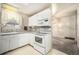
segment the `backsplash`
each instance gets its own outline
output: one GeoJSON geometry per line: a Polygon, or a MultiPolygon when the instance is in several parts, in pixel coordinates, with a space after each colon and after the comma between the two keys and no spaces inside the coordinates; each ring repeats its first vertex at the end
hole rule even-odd
{"type": "Polygon", "coordinates": [[[46,32],[51,32],[51,26],[32,26],[34,27],[30,26],[28,30],[30,31],[41,32],[41,31],[46,32]]]}
{"type": "Polygon", "coordinates": [[[17,32],[22,31],[21,27],[18,25],[12,26],[14,25],[5,25],[4,27],[0,27],[1,32],[17,32]]]}

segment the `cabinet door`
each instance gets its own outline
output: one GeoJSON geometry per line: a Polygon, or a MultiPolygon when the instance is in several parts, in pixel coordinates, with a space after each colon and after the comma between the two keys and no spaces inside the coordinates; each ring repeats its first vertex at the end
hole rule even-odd
{"type": "Polygon", "coordinates": [[[37,25],[37,18],[39,17],[33,16],[29,18],[29,26],[33,26],[37,25]]]}
{"type": "Polygon", "coordinates": [[[19,37],[20,38],[19,41],[19,45],[22,46],[28,44],[34,45],[33,44],[34,38],[34,34],[30,33],[26,33],[24,34],[20,34],[19,37]]]}
{"type": "Polygon", "coordinates": [[[25,45],[29,43],[29,38],[28,34],[19,34],[19,46],[21,46],[25,45]]]}
{"type": "Polygon", "coordinates": [[[0,55],[2,52],[2,36],[0,36],[0,55]]]}
{"type": "Polygon", "coordinates": [[[5,52],[9,50],[9,40],[6,36],[2,36],[1,38],[0,36],[0,54],[5,52]]]}
{"type": "Polygon", "coordinates": [[[32,44],[30,45],[34,46],[34,42],[35,36],[34,34],[30,34],[28,35],[29,37],[29,44],[32,44]]]}
{"type": "Polygon", "coordinates": [[[19,39],[18,35],[11,35],[9,36],[10,42],[10,50],[14,49],[19,47],[19,39]]]}
{"type": "Polygon", "coordinates": [[[50,25],[49,21],[51,16],[51,9],[49,7],[48,9],[44,9],[46,10],[40,12],[29,18],[29,26],[46,26],[50,25]],[[49,20],[46,22],[43,20],[45,19],[47,18],[49,20]],[[41,20],[41,21],[40,22],[40,20],[41,20]]]}
{"type": "Polygon", "coordinates": [[[39,19],[49,18],[51,15],[51,10],[52,9],[48,8],[42,11],[43,12],[38,13],[39,19]]]}

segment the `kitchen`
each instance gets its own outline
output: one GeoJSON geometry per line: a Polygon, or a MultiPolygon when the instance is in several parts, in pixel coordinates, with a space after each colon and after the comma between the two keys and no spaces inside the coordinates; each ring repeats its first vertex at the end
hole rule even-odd
{"type": "MultiPolygon", "coordinates": [[[[21,4],[13,3],[2,3],[4,4],[0,4],[0,16],[1,14],[0,19],[0,54],[6,54],[6,55],[10,53],[8,52],[12,52],[11,51],[19,49],[23,47],[29,45],[33,47],[31,48],[37,51],[41,54],[48,54],[49,50],[50,52],[52,48],[52,41],[51,37],[52,39],[51,26],[51,4],[49,3],[46,4],[42,3],[30,4],[32,3],[28,4],[24,4],[20,3],[21,4]],[[23,8],[28,7],[25,9],[23,8]],[[26,11],[28,12],[25,12],[26,11]]],[[[35,52],[30,52],[33,53],[35,52]]]]}
{"type": "Polygon", "coordinates": [[[79,37],[78,31],[79,33],[78,28],[79,30],[78,25],[79,14],[78,16],[79,12],[79,8],[78,6],[79,4],[69,3],[1,3],[0,6],[0,54],[3,55],[74,55],[79,54],[79,42],[78,35],[79,37]]]}

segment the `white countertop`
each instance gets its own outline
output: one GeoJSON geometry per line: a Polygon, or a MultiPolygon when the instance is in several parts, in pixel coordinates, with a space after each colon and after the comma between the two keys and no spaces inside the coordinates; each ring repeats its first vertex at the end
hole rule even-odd
{"type": "MultiPolygon", "coordinates": [[[[1,31],[0,36],[11,35],[22,34],[26,33],[30,33],[38,35],[39,34],[40,35],[44,35],[44,33],[41,33],[29,31],[23,31],[21,32],[2,32],[1,31]]],[[[47,34],[47,33],[46,32],[46,34],[47,34]]]]}
{"type": "Polygon", "coordinates": [[[1,33],[0,32],[0,36],[11,35],[19,34],[28,33],[35,33],[33,32],[23,31],[25,32],[9,32],[3,33],[5,32],[1,33]]]}

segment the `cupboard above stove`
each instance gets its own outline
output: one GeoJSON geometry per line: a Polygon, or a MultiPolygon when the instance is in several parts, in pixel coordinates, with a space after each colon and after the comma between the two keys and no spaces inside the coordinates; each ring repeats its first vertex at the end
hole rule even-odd
{"type": "Polygon", "coordinates": [[[29,18],[29,26],[50,26],[51,24],[50,25],[51,15],[51,10],[52,9],[48,8],[44,10],[43,11],[38,13],[34,15],[29,18]]]}

